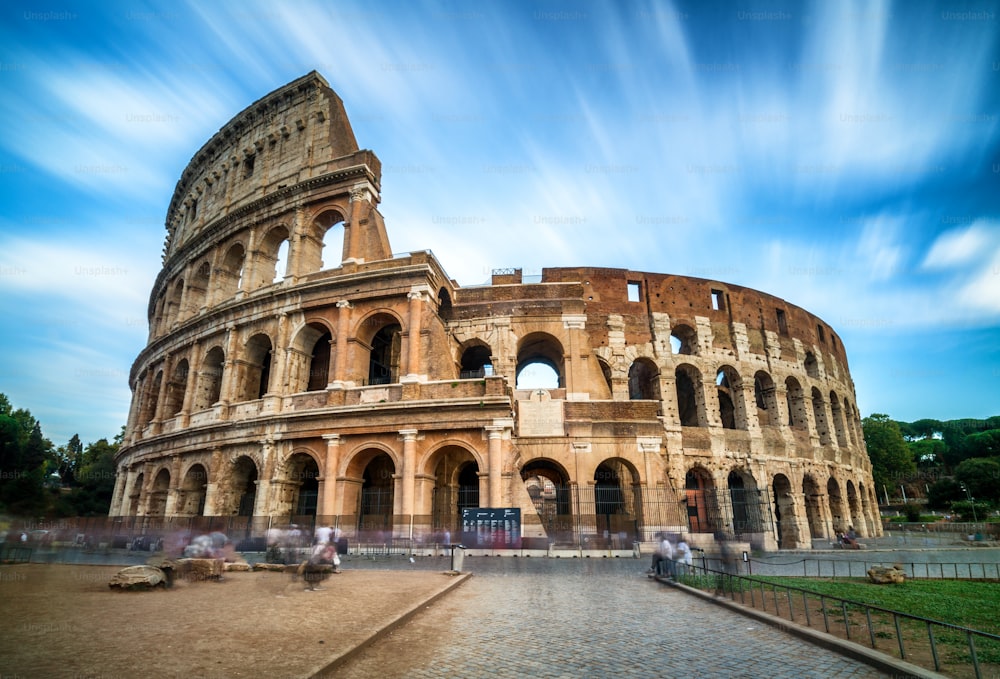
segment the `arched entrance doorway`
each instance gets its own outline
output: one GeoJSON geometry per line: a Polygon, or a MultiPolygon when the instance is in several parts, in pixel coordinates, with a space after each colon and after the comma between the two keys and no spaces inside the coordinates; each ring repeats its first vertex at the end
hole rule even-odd
{"type": "Polygon", "coordinates": [[[363,471],[358,513],[358,531],[367,534],[369,539],[390,538],[393,526],[395,469],[393,461],[387,453],[379,452],[368,462],[363,471]]]}
{"type": "Polygon", "coordinates": [[[204,466],[195,463],[185,474],[181,487],[176,514],[180,516],[200,516],[204,514],[208,476],[204,466]]]}
{"type": "Polygon", "coordinates": [[[713,481],[708,471],[700,467],[694,467],[687,472],[685,478],[685,498],[687,509],[687,520],[690,533],[712,533],[722,528],[715,519],[720,515],[715,497],[713,481]]]}
{"type": "Polygon", "coordinates": [[[255,507],[258,476],[257,468],[254,462],[249,457],[241,456],[237,460],[234,466],[232,480],[237,516],[253,516],[255,507]]]}
{"type": "Polygon", "coordinates": [[[639,539],[640,522],[639,509],[641,505],[638,474],[626,461],[618,459],[610,459],[602,462],[594,472],[594,497],[593,502],[597,539],[608,541],[607,547],[619,548],[639,539]]]}
{"type": "Polygon", "coordinates": [[[170,473],[165,469],[161,469],[154,479],[149,499],[147,515],[154,517],[161,517],[165,516],[170,482],[170,473]]]}
{"type": "Polygon", "coordinates": [[[791,483],[784,474],[776,474],[773,480],[772,485],[778,544],[779,548],[791,549],[798,547],[799,539],[798,529],[795,517],[794,501],[791,483]]]}
{"type": "Polygon", "coordinates": [[[304,523],[309,524],[314,522],[317,510],[319,469],[317,463],[312,456],[306,453],[295,453],[287,460],[286,467],[285,491],[283,499],[285,510],[291,514],[295,523],[304,523]]]}
{"type": "Polygon", "coordinates": [[[458,538],[463,509],[480,507],[480,484],[478,464],[470,451],[457,446],[449,446],[435,453],[439,457],[433,469],[435,481],[432,504],[432,528],[436,543],[444,544],[458,538]]]}
{"type": "MultiPolygon", "coordinates": [[[[559,464],[551,460],[539,458],[528,462],[522,467],[521,476],[528,494],[538,515],[538,522],[550,542],[574,543],[574,529],[571,505],[571,493],[568,474],[559,464]]],[[[531,517],[522,517],[527,531],[531,528],[531,517]]]]}
{"type": "Polygon", "coordinates": [[[760,534],[766,530],[764,516],[768,510],[768,504],[766,498],[766,493],[757,488],[755,480],[750,473],[744,470],[732,470],[728,476],[727,482],[732,510],[733,533],[742,539],[747,539],[752,535],[760,534]]]}
{"type": "Polygon", "coordinates": [[[823,497],[819,485],[811,475],[807,474],[803,478],[802,490],[804,497],[807,522],[810,533],[810,539],[822,538],[826,536],[826,532],[824,528],[821,502],[823,497]]]}

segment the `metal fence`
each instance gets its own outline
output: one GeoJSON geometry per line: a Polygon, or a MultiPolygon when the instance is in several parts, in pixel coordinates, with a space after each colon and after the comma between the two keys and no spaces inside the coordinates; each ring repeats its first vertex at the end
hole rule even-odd
{"type": "Polygon", "coordinates": [[[903,570],[907,578],[985,580],[993,581],[1000,580],[1000,562],[905,562],[893,559],[891,555],[884,555],[881,559],[876,558],[860,560],[852,559],[831,559],[808,557],[793,561],[750,558],[748,562],[750,572],[756,575],[792,575],[808,577],[840,578],[865,577],[872,566],[884,566],[889,561],[903,570]]]}
{"type": "Polygon", "coordinates": [[[735,602],[844,639],[869,646],[875,650],[923,667],[957,677],[973,677],[996,676],[1000,669],[1000,636],[985,632],[846,599],[821,594],[804,589],[695,565],[679,581],[686,585],[710,590],[735,602]]]}

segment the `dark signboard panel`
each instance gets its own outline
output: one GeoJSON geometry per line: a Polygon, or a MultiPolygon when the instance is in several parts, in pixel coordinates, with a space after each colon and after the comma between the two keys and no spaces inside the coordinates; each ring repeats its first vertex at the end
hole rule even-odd
{"type": "Polygon", "coordinates": [[[519,508],[468,508],[462,510],[462,545],[473,548],[514,549],[521,549],[521,520],[519,508]]]}

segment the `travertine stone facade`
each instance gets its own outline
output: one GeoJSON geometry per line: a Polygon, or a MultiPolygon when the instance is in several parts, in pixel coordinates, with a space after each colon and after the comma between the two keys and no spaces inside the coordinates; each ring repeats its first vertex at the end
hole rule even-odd
{"type": "Polygon", "coordinates": [[[111,514],[149,516],[321,516],[360,536],[371,529],[416,539],[421,531],[452,530],[461,507],[520,507],[526,537],[558,543],[569,532],[584,540],[649,539],[656,529],[735,532],[765,548],[801,547],[853,525],[862,536],[880,533],[876,500],[844,347],[834,330],[815,315],[768,294],[707,279],[605,268],[546,268],[538,282],[523,281],[520,270],[496,271],[490,286],[460,287],[428,250],[393,256],[380,212],[380,164],[373,152],[359,149],[340,98],[313,72],[266,96],[235,117],[198,151],[178,182],[168,213],[163,265],[149,303],[149,343],[135,361],[130,378],[133,396],[111,514]],[[540,365],[553,382],[544,388],[517,388],[540,365]]]}

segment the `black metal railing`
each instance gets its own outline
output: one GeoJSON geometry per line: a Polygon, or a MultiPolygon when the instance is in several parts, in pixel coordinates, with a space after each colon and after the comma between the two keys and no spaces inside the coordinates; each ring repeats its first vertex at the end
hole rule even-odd
{"type": "Polygon", "coordinates": [[[841,578],[865,577],[870,567],[886,565],[887,560],[901,568],[908,579],[926,578],[925,579],[1000,580],[1000,562],[902,562],[883,555],[882,559],[830,559],[807,557],[799,560],[749,559],[750,572],[756,575],[800,575],[804,577],[841,578]]]}
{"type": "Polygon", "coordinates": [[[678,579],[682,584],[711,591],[736,603],[752,607],[801,625],[869,646],[875,650],[914,664],[959,677],[973,676],[979,679],[985,676],[995,676],[1000,669],[1000,635],[913,615],[860,602],[823,594],[799,587],[776,583],[745,575],[694,565],[678,579]]]}

